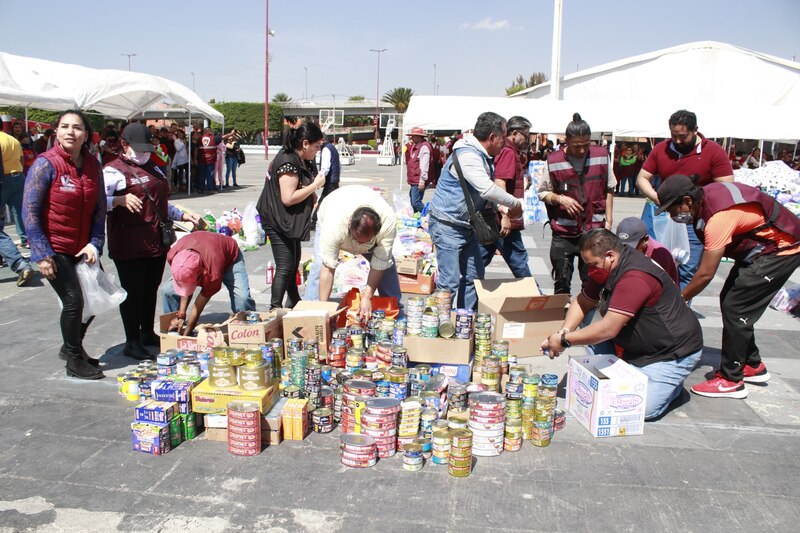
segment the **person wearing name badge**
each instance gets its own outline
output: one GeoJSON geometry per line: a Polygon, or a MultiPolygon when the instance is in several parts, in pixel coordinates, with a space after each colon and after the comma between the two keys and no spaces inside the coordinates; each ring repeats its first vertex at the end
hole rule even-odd
{"type": "Polygon", "coordinates": [[[702,292],[714,277],[724,256],[735,261],[720,293],[720,308],[722,320],[721,364],[712,378],[691,388],[695,394],[715,398],[746,398],[748,393],[745,383],[764,384],[771,378],[763,361],[755,339],[754,327],[775,295],[800,265],[800,219],[770,196],[753,187],[738,183],[712,183],[702,186],[687,176],[674,175],[662,183],[658,190],[661,205],[655,214],[667,211],[675,222],[686,224],[703,244],[704,250],[699,267],[691,282],[683,288],[682,296],[687,301],[702,292]]]}
{"type": "Polygon", "coordinates": [[[244,311],[255,311],[255,303],[250,294],[249,281],[244,259],[235,240],[225,235],[198,230],[179,239],[171,248],[167,255],[167,261],[171,266],[172,277],[161,285],[164,313],[178,312],[169,327],[169,331],[176,331],[180,334],[190,335],[197,324],[200,316],[209,300],[225,285],[229,293],[232,313],[244,311]],[[190,311],[189,306],[195,291],[199,287],[200,291],[190,311]]]}
{"type": "Polygon", "coordinates": [[[89,151],[87,143],[91,136],[91,128],[85,115],[79,109],[62,112],[56,120],[56,141],[52,148],[37,158],[28,173],[24,189],[22,213],[31,248],[31,260],[36,261],[42,276],[49,281],[62,303],[60,325],[63,343],[58,356],[66,361],[67,376],[92,380],[105,377],[99,366],[99,360],[89,357],[83,347],[83,340],[94,316],[83,322],[83,295],[76,267],[83,258],[89,264],[95,264],[101,254],[105,240],[106,196],[102,185],[100,164],[89,151]]]}
{"type": "Polygon", "coordinates": [[[108,209],[107,220],[108,247],[109,257],[114,261],[122,288],[130,295],[119,306],[126,340],[122,353],[136,360],[155,359],[145,346],[159,347],[161,338],[153,332],[158,289],[162,280],[168,248],[162,241],[161,221],[185,221],[197,225],[198,215],[185,212],[168,203],[169,182],[162,169],[152,156],[155,149],[151,132],[143,123],[130,123],[121,131],[119,156],[104,167],[103,174],[108,209]]]}
{"type": "Polygon", "coordinates": [[[639,218],[633,217],[629,217],[622,220],[617,227],[616,233],[622,242],[644,254],[650,258],[664,270],[677,285],[679,285],[679,279],[677,267],[674,259],[669,249],[648,235],[645,223],[639,218]]]}
{"type": "Polygon", "coordinates": [[[639,370],[648,377],[645,412],[645,420],[651,420],[662,415],[682,391],[685,380],[700,362],[703,346],[703,333],[698,319],[682,298],[679,289],[662,268],[644,255],[623,244],[617,236],[605,229],[599,228],[585,233],[580,239],[578,246],[583,260],[587,265],[588,277],[575,301],[569,308],[561,328],[549,336],[540,346],[552,359],[571,346],[598,344],[611,340],[616,345],[618,357],[639,370]],[[578,329],[588,312],[596,307],[602,319],[578,329]]]}

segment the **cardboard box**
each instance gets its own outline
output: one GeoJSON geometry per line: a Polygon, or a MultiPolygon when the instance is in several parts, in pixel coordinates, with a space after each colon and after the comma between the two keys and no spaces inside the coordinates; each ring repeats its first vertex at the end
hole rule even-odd
{"type": "Polygon", "coordinates": [[[404,336],[403,345],[406,349],[409,361],[419,363],[439,363],[455,365],[466,365],[470,363],[473,350],[473,339],[437,338],[425,338],[418,336],[404,336]]]}
{"type": "Polygon", "coordinates": [[[416,275],[398,274],[399,282],[402,293],[420,294],[424,295],[431,294],[435,289],[435,275],[428,276],[420,274],[416,275]]]}
{"type": "Polygon", "coordinates": [[[160,316],[160,331],[159,335],[161,339],[160,346],[162,352],[172,349],[195,351],[205,351],[217,346],[227,346],[227,326],[225,323],[212,325],[208,324],[201,324],[196,327],[198,333],[197,337],[168,334],[169,326],[177,312],[165,314],[160,316]]]}
{"type": "Polygon", "coordinates": [[[132,450],[157,455],[165,454],[171,450],[169,428],[169,423],[141,422],[135,422],[131,424],[132,434],[132,450]]]}
{"type": "Polygon", "coordinates": [[[248,313],[244,312],[237,313],[226,322],[228,331],[228,342],[230,346],[239,347],[245,347],[249,345],[258,346],[266,343],[268,339],[275,337],[283,338],[282,317],[288,310],[281,309],[265,313],[258,313],[260,320],[258,323],[252,324],[245,323],[248,313]]]}
{"type": "Polygon", "coordinates": [[[418,259],[411,257],[406,256],[399,259],[400,260],[395,260],[396,267],[399,274],[405,274],[415,276],[419,273],[422,267],[422,259],[418,259]]]}
{"type": "Polygon", "coordinates": [[[612,355],[599,355],[595,356],[570,356],[568,371],[566,403],[567,410],[595,437],[638,435],[643,433],[647,386],[647,377],[634,367],[612,355]]]}
{"type": "Polygon", "coordinates": [[[210,441],[223,442],[227,442],[227,427],[223,428],[206,428],[204,433],[206,440],[210,441]]]}
{"type": "Polygon", "coordinates": [[[308,419],[309,407],[307,399],[290,398],[287,401],[281,413],[283,433],[283,437],[287,440],[303,440],[308,432],[308,419]]]}
{"type": "Polygon", "coordinates": [[[560,328],[565,316],[564,307],[569,300],[569,296],[564,294],[547,296],[542,295],[534,278],[474,280],[479,301],[478,312],[493,315],[494,338],[508,340],[510,353],[522,357],[543,355],[540,347],[545,338],[560,328]]]}
{"type": "Polygon", "coordinates": [[[316,339],[319,345],[319,354],[327,353],[332,331],[334,330],[338,314],[344,311],[338,302],[306,301],[301,301],[290,311],[283,315],[283,324],[284,346],[288,345],[289,338],[316,339]]]}
{"type": "Polygon", "coordinates": [[[192,390],[191,394],[193,410],[197,413],[210,414],[225,414],[227,410],[227,404],[232,401],[248,401],[258,403],[262,413],[267,412],[275,402],[278,389],[279,380],[275,379],[267,388],[261,390],[249,391],[237,388],[213,388],[209,385],[208,380],[204,380],[192,390]]]}
{"type": "Polygon", "coordinates": [[[140,422],[146,422],[167,423],[178,413],[178,405],[174,402],[161,402],[154,400],[145,400],[135,407],[135,421],[140,422]]]}
{"type": "Polygon", "coordinates": [[[152,384],[152,398],[160,402],[175,402],[179,404],[188,404],[191,400],[191,391],[199,383],[202,378],[190,379],[176,379],[160,378],[152,384]]]}

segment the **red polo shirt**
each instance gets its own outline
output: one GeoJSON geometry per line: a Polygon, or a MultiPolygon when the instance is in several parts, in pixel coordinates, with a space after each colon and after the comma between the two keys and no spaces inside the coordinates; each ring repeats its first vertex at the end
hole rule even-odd
{"type": "Polygon", "coordinates": [[[733,170],[729,158],[721,146],[697,133],[701,140],[692,151],[684,155],[673,149],[671,139],[664,140],[655,146],[644,163],[642,169],[654,175],[660,176],[662,180],[676,174],[689,175],[696,174],[700,176],[698,185],[703,186],[712,183],[714,179],[733,175],[733,170]]]}
{"type": "MultiPolygon", "coordinates": [[[[505,181],[507,192],[520,199],[524,197],[524,187],[523,166],[519,152],[514,144],[509,139],[505,139],[505,144],[501,151],[494,159],[494,176],[495,180],[499,179],[505,181]]],[[[512,219],[511,224],[511,230],[520,230],[524,229],[524,224],[522,220],[518,219],[512,219]]]]}
{"type": "Polygon", "coordinates": [[[234,263],[240,254],[237,242],[233,239],[225,235],[204,231],[198,231],[181,238],[173,245],[167,255],[167,260],[171,265],[173,257],[179,252],[186,249],[195,251],[200,255],[201,263],[198,284],[201,288],[201,295],[210,298],[222,288],[222,280],[225,273],[234,263]]]}

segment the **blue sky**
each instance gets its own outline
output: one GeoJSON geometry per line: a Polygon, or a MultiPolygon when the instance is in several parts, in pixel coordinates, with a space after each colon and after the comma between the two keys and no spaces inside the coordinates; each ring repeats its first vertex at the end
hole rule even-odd
{"type": "MultiPolygon", "coordinates": [[[[434,71],[439,95],[502,96],[516,75],[542,71],[550,75],[553,0],[458,1],[446,0],[366,1],[271,0],[269,25],[277,34],[270,38],[270,95],[283,91],[299,101],[306,91],[306,67],[308,71],[308,95],[327,100],[355,95],[376,96],[377,60],[370,48],[387,48],[381,56],[381,94],[396,86],[411,87],[416,94],[434,94],[434,71]]],[[[85,0],[31,2],[26,0],[0,0],[1,51],[100,68],[128,69],[126,53],[133,53],[132,70],[163,76],[191,86],[194,71],[196,92],[203,98],[231,101],[262,101],[264,93],[264,0],[163,0],[153,3],[85,0]]],[[[564,0],[562,70],[565,74],[632,55],[699,40],[717,40],[785,58],[800,60],[800,0],[681,0],[655,2],[650,0],[564,0]]]]}

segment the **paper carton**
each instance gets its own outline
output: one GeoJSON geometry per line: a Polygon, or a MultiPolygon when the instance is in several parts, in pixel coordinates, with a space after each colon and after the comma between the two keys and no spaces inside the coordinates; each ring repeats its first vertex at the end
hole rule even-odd
{"type": "Polygon", "coordinates": [[[223,346],[227,345],[227,326],[225,323],[221,324],[201,324],[196,327],[198,332],[197,337],[168,334],[169,326],[176,313],[169,313],[160,316],[160,331],[159,335],[161,339],[160,346],[162,353],[170,349],[174,349],[196,351],[205,351],[217,346],[223,346]]]}
{"type": "Polygon", "coordinates": [[[542,355],[540,347],[544,339],[560,328],[564,318],[564,307],[569,300],[569,295],[543,296],[533,278],[474,280],[479,301],[478,312],[491,314],[493,318],[494,338],[508,340],[510,353],[522,357],[542,355]]]}
{"type": "Polygon", "coordinates": [[[131,424],[132,434],[132,450],[157,455],[161,455],[169,452],[171,448],[168,423],[144,422],[135,422],[131,424]]]}
{"type": "Polygon", "coordinates": [[[135,407],[135,421],[142,422],[168,423],[178,412],[178,405],[174,402],[161,402],[153,400],[145,400],[135,407]]]}
{"type": "Polygon", "coordinates": [[[192,404],[194,412],[206,414],[226,414],[228,402],[240,400],[258,403],[262,413],[267,412],[272,406],[276,398],[279,380],[275,380],[269,386],[262,390],[248,391],[238,388],[213,388],[209,385],[208,380],[204,380],[191,391],[192,404]]]}
{"type": "Polygon", "coordinates": [[[318,342],[320,354],[328,352],[328,347],[331,335],[335,325],[338,314],[344,311],[337,302],[307,301],[300,301],[295,308],[283,315],[283,335],[285,346],[290,338],[314,339],[318,342]]]}
{"type": "Polygon", "coordinates": [[[594,437],[638,435],[643,433],[647,386],[647,377],[634,367],[612,355],[599,355],[595,356],[571,356],[569,360],[566,403],[567,409],[594,437]]]}
{"type": "Polygon", "coordinates": [[[420,274],[416,275],[398,274],[399,282],[402,293],[420,294],[424,295],[431,294],[435,288],[435,274],[430,276],[420,274]]]}
{"type": "Polygon", "coordinates": [[[395,260],[396,267],[399,274],[405,274],[415,276],[420,272],[422,265],[422,259],[405,256],[395,260]]]}
{"type": "Polygon", "coordinates": [[[466,365],[470,363],[473,347],[473,339],[437,338],[425,338],[418,336],[404,336],[403,345],[406,349],[409,361],[419,363],[438,363],[454,365],[466,365]]]}
{"type": "Polygon", "coordinates": [[[267,313],[257,313],[260,318],[259,322],[252,324],[246,323],[248,312],[241,312],[237,313],[226,322],[228,331],[228,342],[230,346],[237,347],[241,347],[256,346],[265,344],[268,339],[275,337],[283,338],[282,323],[282,316],[288,311],[283,309],[271,311],[267,313]]]}

